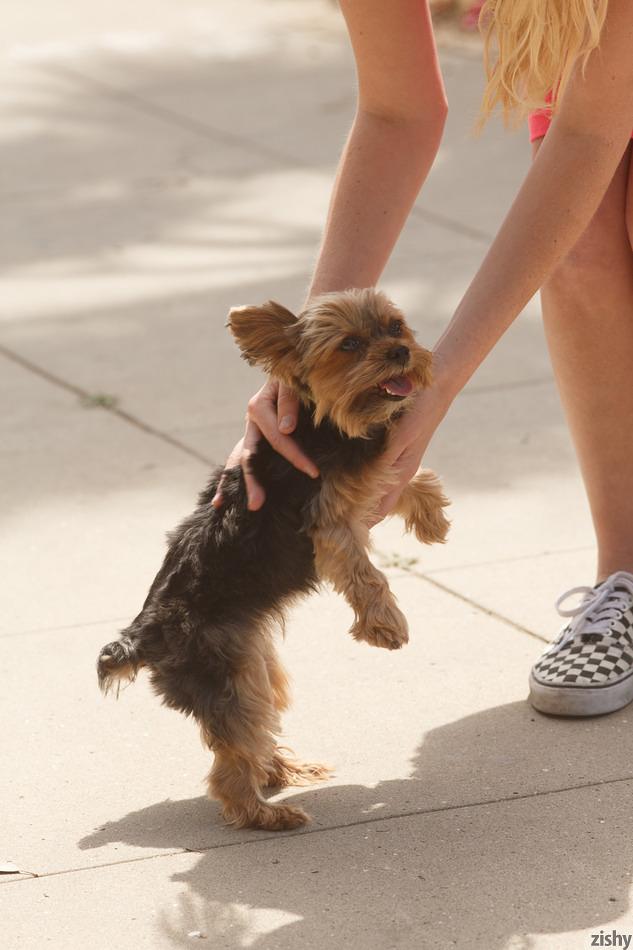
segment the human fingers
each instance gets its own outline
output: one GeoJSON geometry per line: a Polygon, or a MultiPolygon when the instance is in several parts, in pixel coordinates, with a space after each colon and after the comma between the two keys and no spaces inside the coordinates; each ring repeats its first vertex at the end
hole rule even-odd
{"type": "Polygon", "coordinates": [[[240,462],[244,477],[247,495],[247,506],[249,510],[255,511],[261,508],[266,498],[265,491],[254,476],[252,471],[251,460],[261,436],[261,432],[256,424],[248,417],[240,458],[240,462]]]}
{"type": "Polygon", "coordinates": [[[214,496],[211,503],[217,509],[221,508],[224,503],[224,498],[223,491],[226,471],[239,465],[241,457],[244,438],[241,438],[236,444],[226,460],[224,470],[219,482],[214,496]]]}
{"type": "Polygon", "coordinates": [[[299,407],[299,400],[295,392],[284,384],[280,383],[278,388],[277,407],[277,412],[278,428],[280,432],[287,434],[295,430],[297,422],[299,407]]]}
{"type": "Polygon", "coordinates": [[[389,488],[379,500],[377,507],[372,513],[369,523],[369,528],[373,527],[390,514],[403,491],[418,470],[421,462],[422,452],[411,446],[393,463],[392,468],[395,478],[389,488]]]}
{"type": "MultiPolygon", "coordinates": [[[[313,478],[318,477],[319,473],[317,466],[301,449],[294,439],[280,431],[278,419],[278,398],[280,394],[280,384],[272,381],[264,386],[248,403],[248,417],[275,450],[297,468],[313,478]]],[[[288,398],[284,392],[284,400],[288,398]]]]}
{"type": "Polygon", "coordinates": [[[265,491],[252,473],[251,466],[251,458],[261,434],[256,426],[251,420],[247,420],[244,437],[237,443],[227,459],[224,472],[221,477],[212,502],[213,507],[220,509],[224,504],[224,486],[227,471],[240,465],[243,471],[247,495],[247,506],[249,510],[259,510],[265,501],[265,491]]]}
{"type": "Polygon", "coordinates": [[[262,507],[265,500],[265,491],[252,473],[251,462],[252,456],[261,437],[261,432],[253,421],[247,418],[244,436],[237,443],[227,459],[224,472],[221,477],[214,497],[211,504],[217,509],[221,508],[224,503],[224,484],[227,471],[240,465],[243,472],[247,496],[247,506],[249,510],[257,510],[262,507]]]}

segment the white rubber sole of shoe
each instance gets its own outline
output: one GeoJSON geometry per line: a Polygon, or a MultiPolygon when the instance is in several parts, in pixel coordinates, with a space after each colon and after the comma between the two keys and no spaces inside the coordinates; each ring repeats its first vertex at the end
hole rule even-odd
{"type": "Polygon", "coordinates": [[[573,717],[604,715],[619,710],[633,701],[633,673],[623,680],[610,686],[600,687],[564,687],[548,686],[538,682],[531,672],[529,700],[535,709],[546,714],[573,717]]]}

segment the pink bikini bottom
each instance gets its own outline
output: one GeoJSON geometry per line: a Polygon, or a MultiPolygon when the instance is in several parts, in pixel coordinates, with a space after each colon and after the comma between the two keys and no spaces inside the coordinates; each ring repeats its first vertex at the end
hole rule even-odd
{"type": "MultiPolygon", "coordinates": [[[[529,115],[528,122],[530,137],[530,141],[532,142],[543,137],[548,130],[551,123],[551,115],[550,111],[546,109],[542,109],[534,112],[529,115]]],[[[633,140],[633,132],[631,137],[633,140]]]]}

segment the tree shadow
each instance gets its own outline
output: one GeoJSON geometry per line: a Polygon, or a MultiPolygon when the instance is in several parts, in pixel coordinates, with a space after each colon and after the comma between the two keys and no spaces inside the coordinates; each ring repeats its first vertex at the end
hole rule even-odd
{"type": "MultiPolygon", "coordinates": [[[[12,283],[0,336],[5,346],[75,386],[114,397],[121,408],[214,461],[223,459],[241,430],[244,405],[260,379],[243,365],[223,325],[230,306],[275,297],[293,308],[301,302],[321,233],[335,164],[355,107],[354,67],[343,31],[313,51],[307,40],[295,50],[282,28],[260,49],[227,59],[176,54],[141,57],[99,54],[78,62],[45,63],[28,71],[8,111],[17,124],[4,149],[4,188],[10,220],[2,255],[12,283]]],[[[384,285],[404,305],[423,342],[431,343],[439,334],[476,267],[485,246],[461,229],[460,220],[446,227],[424,217],[424,209],[478,223],[484,206],[500,216],[522,172],[516,141],[499,130],[474,143],[470,133],[482,70],[472,55],[444,54],[449,97],[458,92],[459,115],[451,120],[435,168],[386,271],[384,285]],[[473,188],[473,178],[487,173],[494,155],[501,169],[493,188],[473,188]]],[[[562,423],[538,321],[519,321],[485,364],[475,383],[509,388],[503,400],[497,392],[473,393],[458,402],[433,444],[432,459],[454,490],[505,487],[549,458],[558,472],[575,464],[560,447],[562,423]],[[511,388],[525,379],[536,381],[536,389],[511,388]]],[[[54,421],[75,433],[96,463],[80,489],[101,496],[113,486],[93,471],[107,471],[110,448],[101,441],[98,411],[92,440],[77,413],[54,421]]],[[[68,479],[27,478],[17,471],[15,507],[70,489],[68,479]]],[[[47,446],[45,462],[32,456],[28,464],[48,470],[67,466],[67,455],[47,446]]]]}
{"type": "Polygon", "coordinates": [[[208,849],[170,879],[183,888],[159,911],[164,935],[172,946],[190,946],[190,932],[204,932],[216,947],[294,950],[298,947],[361,946],[377,950],[394,947],[494,950],[529,948],[532,936],[603,927],[627,911],[633,837],[629,819],[632,776],[617,765],[628,761],[633,742],[624,712],[600,719],[568,721],[542,718],[523,703],[512,703],[471,715],[429,732],[415,754],[409,778],[384,781],[371,788],[356,785],[326,786],[292,795],[292,801],[306,807],[316,817],[311,831],[279,836],[225,831],[205,846],[205,827],[220,820],[214,807],[203,799],[160,803],[130,814],[81,840],[80,848],[92,848],[118,841],[143,847],[208,849]]]}

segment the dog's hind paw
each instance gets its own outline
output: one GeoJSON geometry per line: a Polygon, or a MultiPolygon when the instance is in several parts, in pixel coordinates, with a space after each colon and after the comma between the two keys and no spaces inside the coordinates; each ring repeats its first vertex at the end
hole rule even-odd
{"type": "Polygon", "coordinates": [[[269,804],[261,802],[255,810],[240,810],[234,806],[229,806],[224,809],[224,817],[227,822],[238,828],[251,828],[270,831],[292,830],[303,826],[311,820],[308,814],[298,807],[284,804],[269,804]]]}
{"type": "Polygon", "coordinates": [[[115,688],[117,697],[121,682],[131,682],[135,679],[138,669],[141,664],[134,645],[129,639],[123,638],[105,645],[100,652],[97,663],[98,680],[101,690],[106,694],[115,688]]]}
{"type": "Polygon", "coordinates": [[[305,786],[326,780],[333,774],[333,769],[326,765],[318,763],[304,763],[285,758],[278,750],[274,755],[269,774],[269,780],[266,787],[272,788],[276,787],[305,786]]]}

